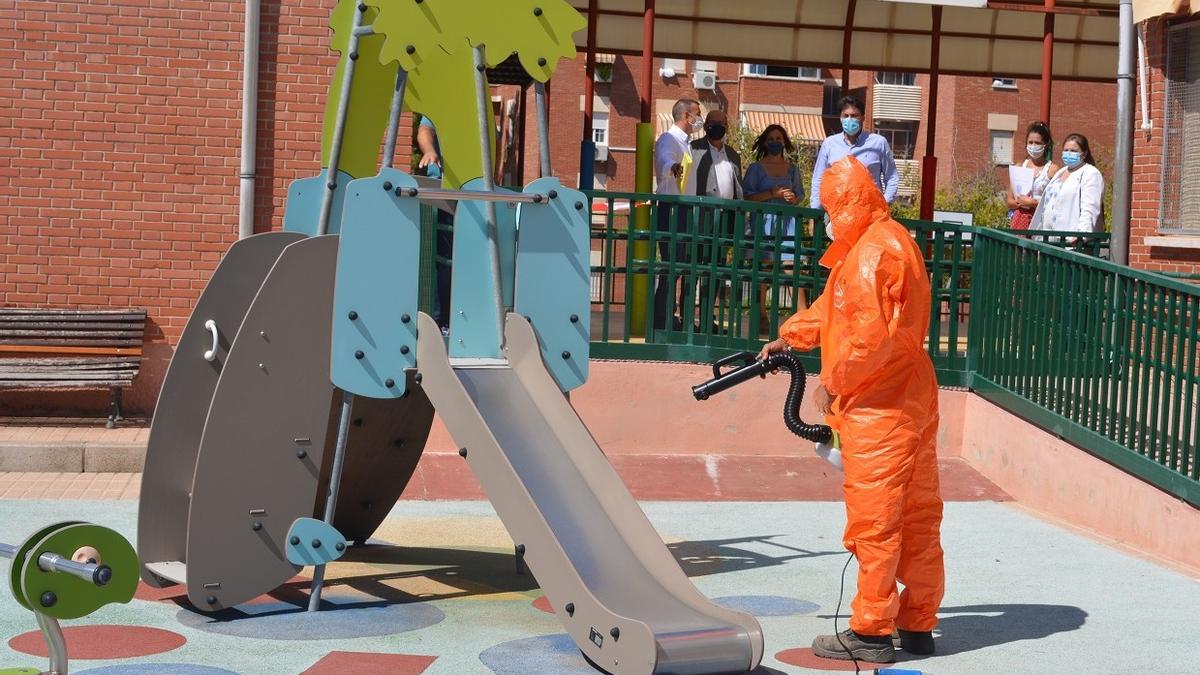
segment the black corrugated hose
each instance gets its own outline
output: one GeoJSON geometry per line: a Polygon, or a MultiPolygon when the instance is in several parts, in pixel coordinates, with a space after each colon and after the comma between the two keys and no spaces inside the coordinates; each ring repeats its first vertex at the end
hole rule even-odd
{"type": "Polygon", "coordinates": [[[789,371],[791,380],[784,406],[784,420],[787,427],[796,435],[812,442],[826,444],[833,440],[830,426],[806,423],[800,418],[799,413],[806,386],[806,372],[798,356],[790,352],[775,353],[763,360],[758,360],[756,353],[742,352],[717,361],[713,366],[714,379],[693,387],[693,395],[698,400],[706,400],[711,396],[756,377],[764,377],[770,372],[781,369],[789,371]],[[744,365],[723,373],[720,367],[741,361],[744,365]]]}

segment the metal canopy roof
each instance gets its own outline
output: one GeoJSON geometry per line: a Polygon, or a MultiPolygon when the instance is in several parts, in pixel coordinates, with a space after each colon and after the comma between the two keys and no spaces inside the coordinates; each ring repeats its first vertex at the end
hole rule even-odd
{"type": "MultiPolygon", "coordinates": [[[[654,51],[659,56],[820,67],[841,67],[844,39],[850,39],[849,64],[853,69],[928,72],[933,30],[933,12],[929,3],[891,0],[656,0],[654,51]]],[[[1023,78],[1041,78],[1045,3],[1039,0],[1011,0],[1003,2],[988,1],[986,8],[944,6],[941,27],[940,73],[1023,78]]],[[[1053,79],[1113,81],[1117,62],[1117,0],[1058,0],[1055,11],[1053,79]]],[[[641,54],[644,0],[598,0],[597,51],[641,54]]],[[[589,0],[569,0],[586,17],[589,0]]],[[[586,31],[575,35],[578,47],[586,48],[586,31]]]]}

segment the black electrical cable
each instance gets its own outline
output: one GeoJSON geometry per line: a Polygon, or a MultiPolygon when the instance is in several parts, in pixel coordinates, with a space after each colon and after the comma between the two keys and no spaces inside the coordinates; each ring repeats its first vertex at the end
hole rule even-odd
{"type": "Polygon", "coordinates": [[[791,381],[784,405],[784,420],[787,427],[798,436],[815,443],[830,443],[833,435],[831,428],[825,425],[807,424],[800,418],[799,413],[806,387],[806,372],[799,357],[789,352],[779,352],[759,361],[753,352],[742,352],[720,360],[713,366],[714,379],[693,387],[693,395],[698,400],[706,400],[711,396],[756,377],[763,377],[777,370],[789,370],[791,381]],[[745,365],[723,373],[720,367],[742,361],[745,365]]]}
{"type": "Polygon", "coordinates": [[[860,665],[858,660],[844,642],[838,630],[838,619],[844,596],[846,572],[851,561],[855,557],[853,553],[850,553],[847,558],[841,574],[839,586],[839,596],[835,613],[833,617],[834,629],[834,634],[839,644],[842,648],[850,657],[854,665],[856,675],[861,673],[860,665]]]}

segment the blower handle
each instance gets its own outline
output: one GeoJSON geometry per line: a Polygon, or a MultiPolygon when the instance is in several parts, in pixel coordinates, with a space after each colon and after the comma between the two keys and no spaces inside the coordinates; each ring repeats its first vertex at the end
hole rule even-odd
{"type": "Polygon", "coordinates": [[[798,416],[805,389],[805,370],[799,358],[791,352],[775,353],[760,361],[754,352],[741,352],[719,360],[713,364],[714,378],[691,389],[696,400],[706,400],[713,395],[756,377],[764,377],[773,370],[782,369],[790,372],[791,380],[783,411],[785,424],[795,434],[814,443],[829,444],[834,436],[830,426],[806,423],[798,416]],[[723,372],[721,368],[736,363],[745,364],[723,372]]]}

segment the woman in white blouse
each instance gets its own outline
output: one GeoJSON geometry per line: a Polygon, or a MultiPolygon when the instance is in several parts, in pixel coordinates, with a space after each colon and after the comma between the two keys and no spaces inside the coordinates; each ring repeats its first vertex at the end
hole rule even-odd
{"type": "Polygon", "coordinates": [[[1061,156],[1063,167],[1054,176],[1046,187],[1030,228],[1036,230],[1095,232],[1101,215],[1104,190],[1104,179],[1099,169],[1095,167],[1087,138],[1080,134],[1071,134],[1064,140],[1061,156]]]}

